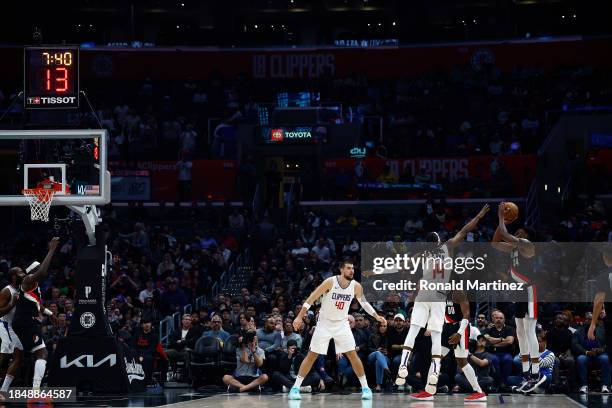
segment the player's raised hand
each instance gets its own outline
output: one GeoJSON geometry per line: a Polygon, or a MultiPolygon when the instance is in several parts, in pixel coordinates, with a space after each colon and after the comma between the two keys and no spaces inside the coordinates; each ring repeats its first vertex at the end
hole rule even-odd
{"type": "Polygon", "coordinates": [[[595,336],[595,326],[591,325],[588,330],[588,334],[587,335],[589,340],[594,341],[596,339],[595,336]]]}
{"type": "Polygon", "coordinates": [[[489,204],[485,204],[478,214],[477,217],[480,218],[484,217],[488,212],[490,209],[490,208],[489,204]]]}
{"type": "Polygon", "coordinates": [[[503,222],[504,218],[505,206],[505,201],[504,203],[503,201],[499,203],[498,210],[498,215],[499,219],[503,222]]]}
{"type": "Polygon", "coordinates": [[[301,329],[303,325],[303,321],[301,317],[299,315],[294,319],[293,323],[293,327],[296,332],[299,332],[301,329]]]}
{"type": "Polygon", "coordinates": [[[49,243],[49,250],[55,250],[59,244],[60,238],[58,237],[53,237],[49,243]]]}
{"type": "Polygon", "coordinates": [[[375,318],[378,322],[382,324],[382,323],[386,323],[386,319],[384,317],[377,314],[375,317],[375,318]]]}

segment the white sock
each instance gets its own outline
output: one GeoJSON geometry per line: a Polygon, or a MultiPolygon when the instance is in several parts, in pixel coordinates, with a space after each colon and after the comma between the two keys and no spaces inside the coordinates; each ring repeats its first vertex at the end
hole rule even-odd
{"type": "Polygon", "coordinates": [[[482,390],[478,383],[476,375],[474,370],[472,366],[468,364],[461,369],[475,392],[482,393],[482,390]]]}
{"type": "Polygon", "coordinates": [[[366,377],[364,374],[363,376],[359,377],[358,378],[360,382],[362,388],[369,388],[366,377]]]}
{"type": "Polygon", "coordinates": [[[1,388],[0,389],[1,392],[8,392],[10,386],[14,378],[14,377],[9,374],[6,374],[4,381],[1,388]]]}
{"type": "Polygon", "coordinates": [[[530,369],[530,363],[528,362],[522,361],[522,369],[523,373],[529,373],[530,369]]]}
{"type": "Polygon", "coordinates": [[[295,388],[300,388],[302,383],[304,379],[304,378],[298,375],[297,374],[295,382],[293,386],[295,388]]]}
{"type": "Polygon", "coordinates": [[[531,374],[534,375],[538,375],[539,373],[540,367],[540,363],[538,362],[536,363],[532,362],[531,365],[531,374]]]}
{"type": "Polygon", "coordinates": [[[33,381],[33,388],[37,389],[40,388],[41,383],[45,372],[46,366],[46,360],[42,359],[37,359],[35,363],[33,381]]]}
{"type": "Polygon", "coordinates": [[[411,350],[405,349],[403,349],[401,358],[400,363],[401,366],[406,366],[410,365],[408,363],[410,359],[410,356],[411,350]]]}

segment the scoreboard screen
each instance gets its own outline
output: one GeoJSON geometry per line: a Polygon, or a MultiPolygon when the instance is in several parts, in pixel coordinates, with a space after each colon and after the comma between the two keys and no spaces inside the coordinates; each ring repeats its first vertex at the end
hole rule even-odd
{"type": "Polygon", "coordinates": [[[24,52],[24,107],[28,109],[78,108],[79,104],[79,48],[75,46],[49,46],[47,47],[25,47],[24,52]]]}

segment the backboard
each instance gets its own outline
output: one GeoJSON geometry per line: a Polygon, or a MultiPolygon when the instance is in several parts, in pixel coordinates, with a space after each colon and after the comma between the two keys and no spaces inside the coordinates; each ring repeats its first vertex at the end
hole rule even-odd
{"type": "Polygon", "coordinates": [[[105,130],[95,129],[71,129],[69,130],[0,130],[0,206],[11,206],[28,205],[28,201],[22,192],[24,188],[47,187],[58,182],[52,205],[78,206],[95,205],[104,205],[110,202],[110,174],[107,170],[107,134],[105,130]]]}

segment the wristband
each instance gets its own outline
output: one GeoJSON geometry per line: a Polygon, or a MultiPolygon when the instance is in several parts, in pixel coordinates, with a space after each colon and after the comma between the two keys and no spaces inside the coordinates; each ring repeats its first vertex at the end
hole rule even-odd
{"type": "Polygon", "coordinates": [[[463,333],[469,324],[469,321],[466,319],[462,319],[460,323],[460,326],[458,332],[459,334],[463,333]]]}
{"type": "Polygon", "coordinates": [[[53,315],[53,311],[52,313],[49,309],[45,308],[44,307],[43,314],[47,315],[45,316],[49,316],[53,315]]]}
{"type": "Polygon", "coordinates": [[[305,302],[304,302],[302,306],[304,308],[306,308],[306,310],[309,310],[311,306],[309,303],[305,302]]]}

